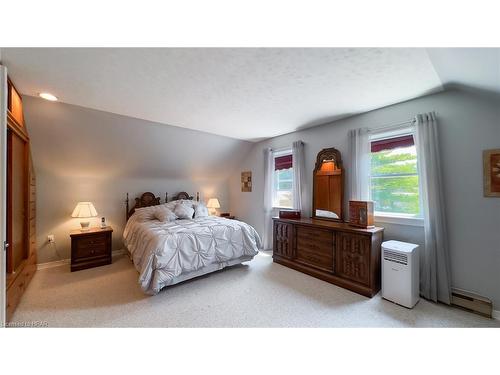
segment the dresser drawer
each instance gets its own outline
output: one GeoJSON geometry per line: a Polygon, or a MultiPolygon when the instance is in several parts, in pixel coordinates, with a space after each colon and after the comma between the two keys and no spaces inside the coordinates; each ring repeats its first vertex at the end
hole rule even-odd
{"type": "Polygon", "coordinates": [[[330,272],[333,271],[334,238],[333,232],[324,230],[299,226],[297,230],[296,259],[301,262],[330,272]]]}
{"type": "Polygon", "coordinates": [[[30,209],[30,219],[35,219],[36,217],[36,206],[35,202],[30,202],[29,207],[30,207],[29,211],[30,209]]]}
{"type": "Polygon", "coordinates": [[[90,237],[83,238],[76,240],[77,242],[77,246],[80,248],[97,247],[95,246],[105,245],[106,241],[106,238],[102,236],[88,236],[90,237]]]}
{"type": "Polygon", "coordinates": [[[31,202],[35,202],[36,200],[36,188],[33,186],[31,186],[29,196],[29,201],[31,202]]]}
{"type": "Polygon", "coordinates": [[[311,249],[313,251],[320,252],[328,254],[333,252],[334,240],[332,235],[330,239],[315,239],[317,240],[297,236],[297,246],[311,249]]]}
{"type": "Polygon", "coordinates": [[[30,234],[32,233],[36,233],[36,218],[33,218],[29,220],[29,228],[30,234]]]}
{"type": "Polygon", "coordinates": [[[314,228],[310,228],[301,226],[296,227],[297,233],[296,240],[297,238],[297,246],[300,247],[305,248],[318,253],[321,253],[328,256],[332,256],[334,248],[334,235],[332,231],[323,230],[314,228]]]}
{"type": "Polygon", "coordinates": [[[106,255],[107,253],[106,239],[101,236],[97,237],[93,237],[83,238],[76,240],[75,247],[75,252],[74,257],[78,259],[79,258],[95,257],[98,256],[106,255]]]}
{"type": "Polygon", "coordinates": [[[334,268],[333,259],[333,254],[327,255],[325,253],[315,252],[313,249],[312,251],[308,248],[301,247],[297,246],[297,252],[296,261],[299,262],[322,269],[329,272],[332,272],[334,268]]]}
{"type": "Polygon", "coordinates": [[[332,241],[333,235],[332,231],[315,228],[304,226],[297,226],[296,231],[297,229],[297,237],[305,240],[322,241],[332,241]]]}

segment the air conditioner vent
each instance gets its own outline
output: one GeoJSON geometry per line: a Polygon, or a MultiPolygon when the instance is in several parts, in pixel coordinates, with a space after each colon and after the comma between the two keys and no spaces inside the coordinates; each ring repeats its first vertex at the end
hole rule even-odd
{"type": "Polygon", "coordinates": [[[407,254],[403,253],[396,252],[388,250],[384,250],[383,257],[384,255],[384,260],[385,260],[405,265],[409,264],[408,263],[408,258],[407,254]]]}

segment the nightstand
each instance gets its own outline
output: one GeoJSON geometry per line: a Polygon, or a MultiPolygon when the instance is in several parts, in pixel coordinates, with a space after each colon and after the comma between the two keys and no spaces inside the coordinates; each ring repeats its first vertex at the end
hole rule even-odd
{"type": "Polygon", "coordinates": [[[71,272],[94,267],[109,264],[112,262],[112,235],[113,229],[109,226],[101,229],[100,227],[91,228],[87,231],[75,230],[70,232],[71,242],[71,272]]]}

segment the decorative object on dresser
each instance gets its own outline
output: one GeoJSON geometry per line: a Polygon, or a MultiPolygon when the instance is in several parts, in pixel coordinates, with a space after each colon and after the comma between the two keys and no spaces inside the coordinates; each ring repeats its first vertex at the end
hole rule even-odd
{"type": "Polygon", "coordinates": [[[207,207],[210,211],[210,215],[216,215],[217,211],[215,210],[221,207],[220,204],[219,200],[216,198],[211,198],[208,200],[207,207]]]}
{"type": "Polygon", "coordinates": [[[279,218],[290,219],[300,219],[301,217],[301,212],[298,210],[280,210],[279,213],[279,218]]]}
{"type": "Polygon", "coordinates": [[[241,191],[244,192],[252,192],[252,172],[250,171],[243,171],[245,172],[241,172],[241,191]]]}
{"type": "Polygon", "coordinates": [[[484,179],[484,197],[500,197],[500,149],[494,149],[492,150],[484,150],[483,153],[484,179]]]}
{"type": "Polygon", "coordinates": [[[351,200],[349,203],[349,225],[362,228],[374,228],[374,206],[373,201],[355,201],[351,200]]]}
{"type": "Polygon", "coordinates": [[[6,190],[6,241],[5,245],[6,261],[6,321],[10,320],[23,294],[36,271],[37,256],[36,245],[36,181],[30,148],[30,141],[24,120],[22,98],[9,78],[7,84],[7,101],[6,190]]]}
{"type": "Polygon", "coordinates": [[[337,221],[343,221],[343,202],[344,176],[341,155],[337,149],[333,148],[328,148],[320,151],[317,156],[313,177],[313,218],[337,221]]]}
{"type": "MultiPolygon", "coordinates": [[[[88,218],[97,217],[98,214],[92,202],[78,202],[75,208],[72,213],[71,217],[76,218],[88,218]]],[[[81,221],[80,223],[82,232],[89,230],[90,225],[90,221],[81,221]]]]}
{"type": "Polygon", "coordinates": [[[273,261],[286,266],[369,297],[374,296],[380,290],[381,282],[381,245],[383,238],[383,228],[364,229],[351,227],[346,223],[315,219],[302,219],[298,220],[290,219],[273,218],[273,261]]]}
{"type": "Polygon", "coordinates": [[[113,230],[111,227],[101,228],[95,227],[85,231],[77,230],[70,232],[71,242],[71,272],[103,265],[111,264],[112,260],[112,234],[113,230]]]}

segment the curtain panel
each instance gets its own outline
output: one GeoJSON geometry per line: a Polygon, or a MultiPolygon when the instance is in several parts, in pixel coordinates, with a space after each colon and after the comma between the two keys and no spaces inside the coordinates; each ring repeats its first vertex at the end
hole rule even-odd
{"type": "Polygon", "coordinates": [[[292,190],[293,202],[293,208],[302,212],[304,207],[303,208],[303,203],[306,198],[304,197],[305,193],[304,189],[305,185],[305,167],[304,144],[302,141],[295,141],[292,146],[293,174],[294,177],[293,182],[292,190]]]}
{"type": "Polygon", "coordinates": [[[348,170],[350,194],[349,193],[350,200],[369,200],[369,187],[370,183],[369,179],[370,171],[370,153],[369,130],[365,128],[351,129],[348,134],[349,142],[349,148],[350,170],[348,170]]]}
{"type": "Polygon", "coordinates": [[[445,208],[439,147],[437,119],[435,112],[417,115],[415,121],[415,138],[417,151],[420,191],[424,220],[425,246],[420,253],[420,291],[423,297],[436,302],[440,301],[447,304],[451,303],[451,280],[450,263],[445,208]]]}
{"type": "Polygon", "coordinates": [[[272,249],[272,220],[273,204],[272,189],[274,166],[274,161],[273,152],[271,148],[266,148],[264,151],[264,200],[263,204],[264,212],[264,222],[263,245],[263,249],[266,250],[272,249]]]}

